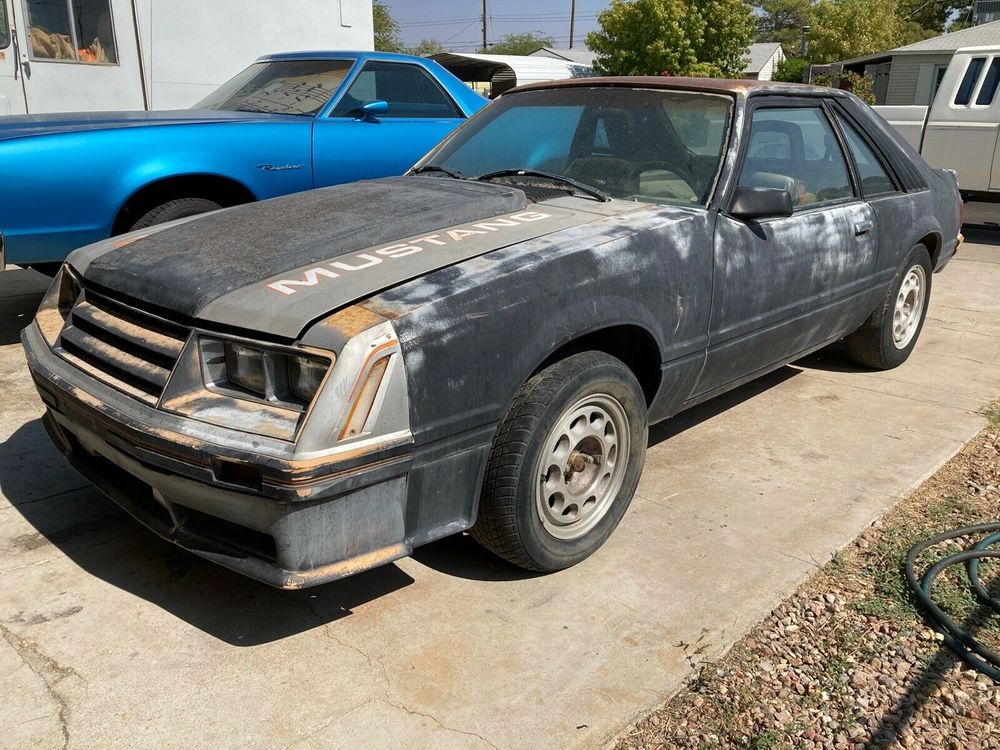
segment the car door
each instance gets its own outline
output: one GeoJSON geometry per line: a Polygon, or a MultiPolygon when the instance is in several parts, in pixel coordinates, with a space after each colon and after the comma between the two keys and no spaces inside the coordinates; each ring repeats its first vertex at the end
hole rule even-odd
{"type": "Polygon", "coordinates": [[[913,201],[904,189],[900,179],[874,141],[865,135],[864,130],[849,112],[838,104],[834,109],[836,122],[844,137],[844,142],[854,167],[862,194],[875,213],[876,238],[878,246],[878,257],[875,281],[876,285],[867,307],[874,307],[878,297],[884,290],[884,286],[891,282],[911,247],[901,233],[892,229],[912,222],[913,201]]]}
{"type": "Polygon", "coordinates": [[[715,289],[706,364],[697,390],[699,395],[724,389],[849,332],[855,324],[864,299],[873,286],[877,251],[875,214],[857,190],[840,135],[832,123],[827,105],[821,100],[763,97],[750,107],[747,134],[737,177],[738,185],[790,189],[795,208],[791,216],[757,220],[740,220],[723,212],[717,221],[714,247],[715,289]]]}
{"type": "Polygon", "coordinates": [[[316,187],[378,177],[402,174],[465,119],[462,111],[430,73],[419,64],[371,60],[365,64],[326,116],[318,118],[314,125],[314,173],[316,187]],[[360,107],[374,101],[383,101],[388,105],[385,113],[367,114],[360,107]]]}
{"type": "Polygon", "coordinates": [[[23,85],[19,67],[18,48],[18,42],[15,36],[16,31],[14,22],[13,9],[9,7],[8,0],[0,0],[0,116],[25,113],[25,102],[23,85]]]}

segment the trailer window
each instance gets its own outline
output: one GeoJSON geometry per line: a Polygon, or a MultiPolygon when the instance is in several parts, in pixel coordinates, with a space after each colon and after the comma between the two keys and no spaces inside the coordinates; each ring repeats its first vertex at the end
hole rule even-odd
{"type": "Polygon", "coordinates": [[[49,60],[95,64],[114,64],[118,62],[110,0],[25,0],[30,51],[32,60],[49,60]]]}
{"type": "Polygon", "coordinates": [[[959,88],[954,100],[954,104],[959,105],[967,105],[970,103],[974,89],[985,63],[985,57],[978,57],[971,60],[959,88]]]}
{"type": "Polygon", "coordinates": [[[982,86],[976,100],[976,105],[989,105],[993,102],[1000,80],[1000,57],[994,57],[986,75],[982,86]]]}
{"type": "Polygon", "coordinates": [[[1,0],[0,1],[0,49],[4,49],[10,45],[11,41],[6,4],[1,0]]]}

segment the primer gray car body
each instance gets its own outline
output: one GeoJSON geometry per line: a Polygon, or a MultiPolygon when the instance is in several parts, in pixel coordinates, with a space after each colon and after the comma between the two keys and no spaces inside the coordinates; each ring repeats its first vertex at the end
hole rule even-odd
{"type": "Polygon", "coordinates": [[[472,527],[495,430],[517,390],[536,371],[568,353],[594,348],[618,357],[633,370],[647,398],[650,423],[663,419],[837,340],[860,326],[882,298],[906,254],[919,243],[926,245],[936,271],[944,267],[959,243],[959,200],[954,175],[931,169],[873,112],[845,92],[808,87],[692,79],[585,79],[532,86],[507,95],[567,88],[689,91],[730,98],[732,105],[723,158],[703,206],[615,199],[605,202],[574,192],[420,175],[351,184],[231,209],[91,246],[72,254],[24,337],[29,363],[47,410],[45,421],[53,440],[79,470],[147,526],[191,551],[275,586],[295,588],[331,580],[407,555],[414,547],[472,527]],[[849,119],[884,160],[895,188],[877,197],[856,196],[773,220],[742,220],[729,213],[753,107],[807,103],[849,119]],[[282,357],[301,352],[334,361],[311,404],[245,400],[212,379],[211,351],[216,339],[272,348],[282,357]]]}

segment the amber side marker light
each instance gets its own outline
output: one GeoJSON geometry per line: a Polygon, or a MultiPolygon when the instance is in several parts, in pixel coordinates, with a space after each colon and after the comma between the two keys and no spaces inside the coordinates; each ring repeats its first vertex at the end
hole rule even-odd
{"type": "Polygon", "coordinates": [[[340,440],[354,436],[362,432],[373,407],[375,398],[387,368],[390,357],[384,357],[373,365],[369,372],[365,381],[356,398],[340,435],[340,440]]]}

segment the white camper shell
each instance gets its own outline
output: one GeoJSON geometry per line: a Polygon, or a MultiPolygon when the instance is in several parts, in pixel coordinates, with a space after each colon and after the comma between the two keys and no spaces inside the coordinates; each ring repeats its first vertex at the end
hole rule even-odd
{"type": "Polygon", "coordinates": [[[190,107],[263,54],[321,49],[373,49],[372,0],[282,0],[278,2],[251,2],[239,0],[0,0],[0,115],[111,110],[173,109],[190,107]]]}
{"type": "Polygon", "coordinates": [[[1000,158],[998,154],[1000,124],[1000,46],[965,47],[956,51],[947,68],[930,106],[876,106],[876,110],[915,147],[932,167],[954,169],[958,173],[961,192],[969,199],[1000,193],[1000,158]]]}

